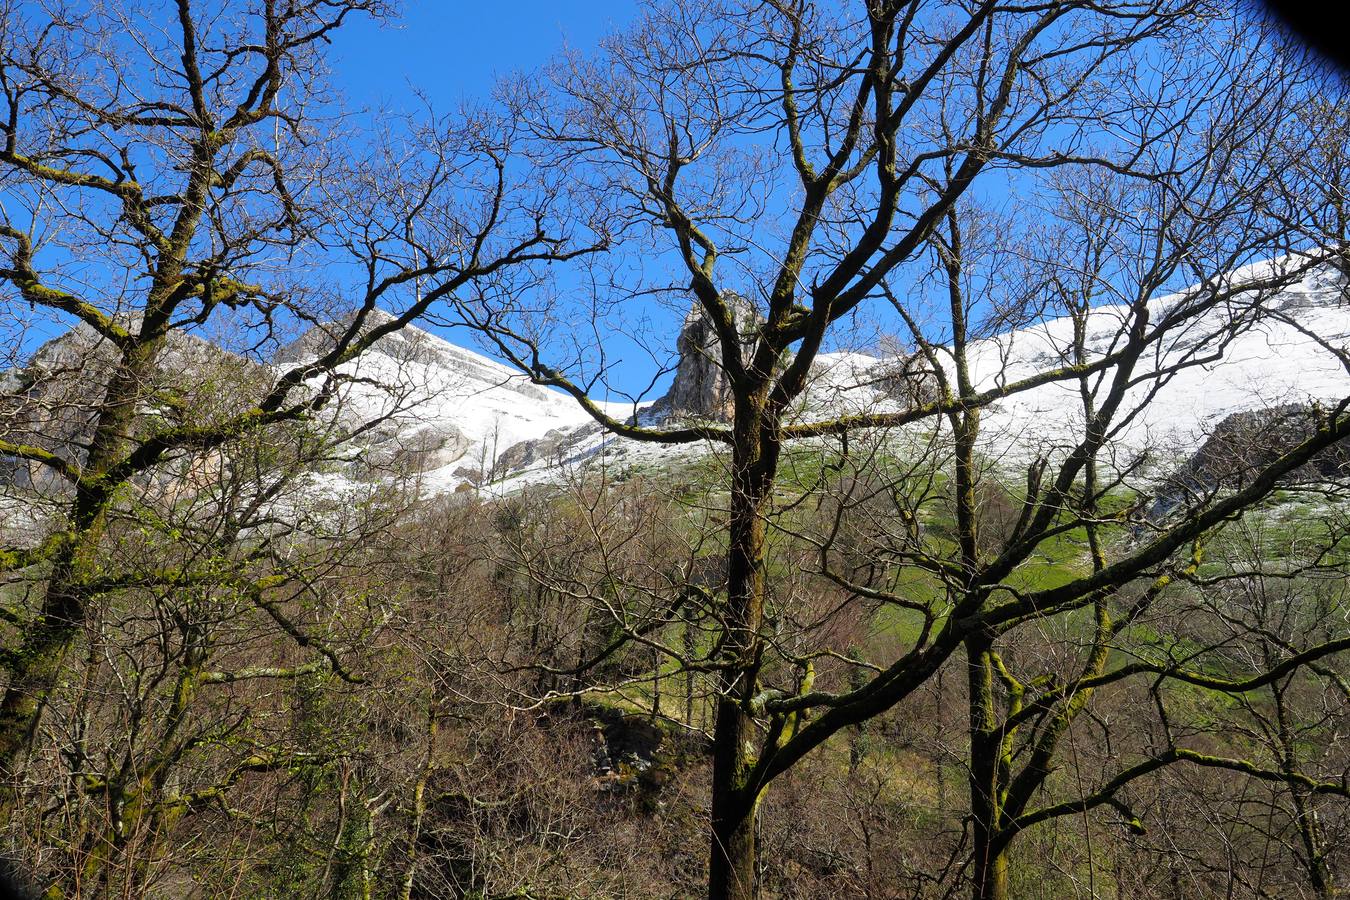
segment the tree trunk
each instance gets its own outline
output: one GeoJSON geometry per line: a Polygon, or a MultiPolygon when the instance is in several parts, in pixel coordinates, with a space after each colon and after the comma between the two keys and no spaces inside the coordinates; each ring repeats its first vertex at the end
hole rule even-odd
{"type": "MultiPolygon", "coordinates": [[[[1279,745],[1279,757],[1282,773],[1289,779],[1288,786],[1295,813],[1294,818],[1303,845],[1305,869],[1315,896],[1323,900],[1330,900],[1337,895],[1334,879],[1326,860],[1326,851],[1315,809],[1309,804],[1310,794],[1293,780],[1300,773],[1296,753],[1296,741],[1285,700],[1285,692],[1293,676],[1281,683],[1277,683],[1272,689],[1279,745]]],[[[1268,646],[1264,655],[1267,668],[1273,667],[1278,661],[1268,646]]]]}
{"type": "Polygon", "coordinates": [[[755,895],[755,821],[760,788],[748,781],[755,760],[751,744],[755,732],[746,708],[755,691],[760,662],[764,593],[765,519],[778,459],[778,437],[768,425],[762,398],[746,400],[737,404],[732,466],[728,556],[728,599],[722,623],[723,655],[713,741],[712,812],[709,887],[709,900],[751,900],[755,895]]]}
{"type": "Polygon", "coordinates": [[[10,678],[0,702],[0,818],[10,812],[18,776],[47,700],[57,682],[65,653],[86,621],[88,598],[81,582],[96,568],[95,561],[104,532],[107,504],[114,488],[99,479],[114,464],[133,422],[138,394],[151,368],[159,343],[153,340],[125,352],[120,370],[109,386],[82,471],[87,482],[78,487],[72,504],[67,542],[54,554],[40,613],[24,632],[21,645],[10,661],[10,678]]]}
{"type": "Polygon", "coordinates": [[[206,197],[217,176],[212,164],[214,154],[226,143],[218,133],[205,134],[193,145],[193,160],[181,207],[158,258],[136,334],[120,348],[120,358],[100,406],[70,511],[67,540],[53,557],[41,611],[25,631],[20,648],[10,662],[10,680],[0,701],[0,819],[7,818],[15,801],[20,770],[47,701],[58,680],[65,653],[85,624],[89,597],[84,581],[98,568],[97,559],[106,524],[106,513],[120,484],[105,477],[117,465],[130,438],[143,395],[165,341],[185,261],[204,210],[206,197]]]}
{"type": "Polygon", "coordinates": [[[1003,812],[1003,801],[1007,782],[1005,778],[1002,735],[997,731],[993,692],[992,640],[982,634],[966,640],[968,667],[970,715],[969,732],[971,745],[970,796],[972,827],[973,879],[972,900],[1008,900],[1008,863],[1006,843],[997,840],[1003,812]]]}
{"type": "Polygon", "coordinates": [[[749,755],[747,745],[749,720],[736,701],[723,698],[718,704],[714,744],[712,797],[712,836],[708,895],[711,900],[751,900],[756,896],[755,883],[756,862],[755,839],[756,800],[748,797],[743,783],[749,755]]]}
{"type": "Polygon", "coordinates": [[[981,829],[978,823],[976,827],[974,878],[972,893],[973,900],[1005,900],[1009,897],[1008,884],[1008,859],[1006,850],[989,852],[988,834],[982,842],[979,833],[981,829]]]}

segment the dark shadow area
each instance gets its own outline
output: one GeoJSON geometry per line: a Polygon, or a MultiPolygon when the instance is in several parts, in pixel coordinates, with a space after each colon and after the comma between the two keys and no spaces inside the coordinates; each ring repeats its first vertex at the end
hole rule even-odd
{"type": "Polygon", "coordinates": [[[0,858],[0,900],[36,900],[38,893],[20,880],[13,864],[6,860],[0,858]]]}
{"type": "Polygon", "coordinates": [[[1339,67],[1342,72],[1350,71],[1350,43],[1342,16],[1345,10],[1338,14],[1334,4],[1304,0],[1260,0],[1255,6],[1262,8],[1273,18],[1284,25],[1290,32],[1331,63],[1339,67]],[[1343,21],[1340,26],[1334,25],[1337,20],[1343,21]]]}

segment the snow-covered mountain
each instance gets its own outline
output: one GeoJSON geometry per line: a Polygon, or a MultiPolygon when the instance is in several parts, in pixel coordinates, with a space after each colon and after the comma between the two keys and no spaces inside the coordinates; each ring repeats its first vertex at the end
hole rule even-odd
{"type": "MultiPolygon", "coordinates": [[[[1152,447],[1164,453],[1189,454],[1227,417],[1237,412],[1350,398],[1350,303],[1342,277],[1324,270],[1311,273],[1298,283],[1272,296],[1240,295],[1171,331],[1141,361],[1135,372],[1138,383],[1129,392],[1116,419],[1121,425],[1111,440],[1126,448],[1152,447]]],[[[983,424],[994,442],[1006,452],[1044,447],[1081,433],[1081,406],[1076,382],[1049,384],[999,401],[983,424]]],[[[1056,318],[982,342],[972,355],[972,378],[982,390],[1069,363],[1074,323],[1069,318],[1056,318]]],[[[1123,306],[1097,308],[1086,319],[1086,344],[1093,358],[1119,348],[1128,312],[1123,306]]],[[[1150,304],[1151,322],[1156,323],[1177,305],[1192,302],[1190,294],[1159,298],[1150,304]]]]}
{"type": "MultiPolygon", "coordinates": [[[[449,492],[468,484],[509,486],[548,476],[560,465],[582,463],[602,455],[621,464],[707,450],[640,444],[604,433],[568,395],[535,385],[507,366],[411,326],[384,339],[341,373],[349,378],[332,415],[354,424],[384,419],[354,441],[351,464],[336,478],[366,480],[394,471],[415,473],[427,493],[449,492]]],[[[1149,447],[1174,460],[1188,458],[1223,419],[1239,412],[1350,397],[1350,307],[1342,276],[1319,272],[1273,297],[1240,296],[1171,332],[1140,363],[1112,442],[1130,452],[1149,447]],[[1186,360],[1195,363],[1156,378],[1186,360]]],[[[921,358],[885,358],[855,353],[826,353],[817,360],[811,385],[795,413],[800,421],[849,413],[901,410],[932,396],[932,377],[921,358]]],[[[981,421],[987,455],[1015,462],[1071,444],[1081,432],[1082,406],[1076,381],[1045,384],[995,401],[981,421]]],[[[969,350],[971,374],[978,390],[991,390],[1072,362],[1074,323],[1070,318],[1049,318],[976,342],[969,350]]],[[[713,346],[692,315],[680,340],[682,384],[696,383],[707,396],[717,396],[713,346]]],[[[1085,342],[1090,358],[1117,350],[1129,309],[1100,306],[1085,319],[1085,342]]],[[[278,355],[271,368],[278,373],[327,347],[345,323],[310,330],[278,355]]],[[[1186,297],[1163,297],[1150,304],[1154,324],[1186,297]]],[[[673,406],[659,401],[640,416],[656,424],[673,406]]],[[[615,403],[608,410],[622,420],[639,413],[632,404],[615,403]]],[[[951,369],[950,352],[939,347],[944,369],[951,369]]],[[[53,356],[48,346],[34,360],[53,356]]]]}
{"type": "MultiPolygon", "coordinates": [[[[426,491],[450,491],[462,484],[487,482],[505,475],[498,461],[511,449],[542,440],[551,432],[576,433],[595,423],[570,396],[534,384],[514,369],[411,325],[382,339],[358,359],[338,371],[350,380],[341,393],[337,414],[355,423],[383,420],[379,427],[359,439],[363,461],[377,469],[395,463],[418,472],[426,491]]],[[[280,370],[329,346],[344,323],[314,328],[279,353],[276,365],[280,370]]],[[[622,419],[635,413],[632,404],[600,404],[612,414],[622,419]]],[[[369,328],[388,320],[382,312],[370,317],[369,328]]]]}
{"type": "MultiPolygon", "coordinates": [[[[1196,452],[1223,421],[1236,414],[1350,398],[1350,302],[1345,277],[1332,270],[1318,270],[1278,293],[1240,293],[1164,332],[1131,370],[1131,384],[1115,417],[1109,444],[1125,457],[1148,449],[1162,475],[1196,452]]],[[[846,352],[819,355],[810,385],[795,414],[801,422],[849,414],[900,411],[934,398],[931,366],[920,357],[884,357],[846,352]]],[[[1061,453],[1082,439],[1084,414],[1077,380],[1062,380],[1011,393],[988,406],[981,420],[983,451],[992,458],[1015,464],[1034,456],[1061,453]]],[[[977,391],[994,391],[1072,363],[1075,325],[1070,317],[1051,317],[974,342],[967,350],[971,376],[977,391]]],[[[1083,327],[1088,362],[1120,349],[1131,313],[1126,306],[1101,306],[1087,314],[1083,327]]],[[[587,435],[572,442],[576,460],[594,453],[603,441],[610,457],[649,460],[680,451],[597,435],[592,425],[587,435]]],[[[1154,325],[1201,295],[1191,291],[1150,301],[1150,322],[1154,325]]],[[[1241,283],[1269,274],[1278,261],[1231,274],[1229,283],[1241,283]]],[[[955,369],[949,348],[937,347],[937,357],[950,377],[955,369]]],[[[1100,381],[1093,383],[1100,403],[1111,385],[1100,381]]],[[[567,438],[554,437],[553,443],[568,446],[567,438]]]]}

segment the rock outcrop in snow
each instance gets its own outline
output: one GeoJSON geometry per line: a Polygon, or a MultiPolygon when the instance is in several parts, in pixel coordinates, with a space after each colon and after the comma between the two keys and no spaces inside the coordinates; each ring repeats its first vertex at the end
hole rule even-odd
{"type": "MultiPolygon", "coordinates": [[[[1319,425],[1319,410],[1307,404],[1287,404],[1276,407],[1235,412],[1223,419],[1189,460],[1162,483],[1149,513],[1157,519],[1174,509],[1204,498],[1221,488],[1241,488],[1285,453],[1312,436],[1319,425]]],[[[1326,449],[1286,476],[1285,483],[1318,482],[1350,475],[1350,446],[1339,444],[1326,449]]]]}
{"type": "MultiPolygon", "coordinates": [[[[82,324],[40,346],[24,369],[0,374],[0,436],[11,443],[37,445],[76,465],[83,463],[91,434],[118,357],[115,348],[90,327],[82,324]]],[[[158,428],[202,420],[229,410],[233,399],[245,391],[245,386],[267,378],[266,368],[234,354],[206,340],[180,332],[172,332],[149,379],[136,387],[137,422],[128,439],[133,441],[158,428]]],[[[59,491],[69,486],[41,463],[0,457],[0,481],[28,490],[59,491]]],[[[169,465],[158,472],[160,480],[202,481],[211,477],[211,472],[184,472],[169,465]]]]}
{"type": "MultiPolygon", "coordinates": [[[[466,482],[479,483],[496,477],[498,457],[515,446],[544,438],[550,431],[574,428],[592,420],[569,396],[535,385],[517,371],[411,325],[380,339],[360,358],[339,368],[339,375],[348,381],[340,391],[335,413],[356,422],[379,421],[359,437],[359,458],[353,460],[352,473],[396,471],[419,476],[430,492],[449,491],[466,482]]],[[[320,354],[351,327],[351,317],[313,328],[279,354],[278,363],[288,364],[320,354]]],[[[368,316],[365,328],[375,328],[391,319],[386,313],[375,311],[368,316]]]]}
{"type": "MultiPolygon", "coordinates": [[[[326,415],[359,431],[342,477],[367,480],[395,472],[414,475],[432,493],[528,474],[541,478],[556,467],[604,454],[636,460],[688,450],[627,441],[604,432],[570,396],[538,386],[508,367],[419,328],[409,327],[388,336],[338,373],[345,381],[326,415]]],[[[1350,370],[1336,349],[1350,347],[1350,310],[1338,272],[1316,272],[1277,296],[1222,305],[1170,334],[1141,360],[1111,443],[1123,451],[1185,461],[1213,435],[1238,428],[1232,415],[1350,397],[1350,370]]],[[[26,370],[6,374],[0,385],[0,425],[10,440],[54,434],[76,456],[107,355],[87,330],[76,329],[39,350],[26,370]]],[[[887,358],[839,352],[819,355],[806,394],[793,412],[801,420],[851,413],[902,410],[933,399],[936,380],[924,357],[900,354],[887,358]]],[[[1076,380],[1051,382],[1002,398],[987,409],[981,421],[985,455],[1015,463],[1033,455],[1061,453],[1081,437],[1082,404],[1076,380]]],[[[647,426],[691,418],[726,420],[730,399],[716,335],[696,305],[678,335],[679,364],[668,395],[639,413],[647,426]]],[[[970,373],[977,390],[992,390],[1064,365],[1073,358],[1074,322],[1054,317],[974,343],[969,349],[970,373]]],[[[296,362],[320,353],[351,325],[349,319],[311,330],[281,352],[271,366],[244,361],[193,337],[177,341],[161,368],[168,376],[228,364],[240,378],[271,379],[296,362]]],[[[1082,324],[1089,359],[1111,352],[1130,313],[1126,307],[1099,307],[1082,324]]],[[[14,485],[42,476],[26,464],[0,460],[0,479],[14,485]]],[[[1162,298],[1151,304],[1156,322],[1179,298],[1162,298]]],[[[735,298],[737,314],[749,322],[756,314],[751,303],[735,298]]],[[[624,420],[638,412],[631,403],[611,405],[614,416],[624,420]]],[[[381,312],[370,317],[369,326],[389,321],[381,312]]]]}
{"type": "MultiPolygon", "coordinates": [[[[701,304],[694,302],[684,321],[677,340],[678,365],[668,394],[655,404],[654,412],[678,419],[692,418],[725,421],[730,420],[732,397],[730,387],[722,362],[722,345],[712,322],[701,304]]],[[[751,301],[739,295],[728,292],[721,297],[732,313],[742,334],[747,333],[761,317],[751,301]]]]}

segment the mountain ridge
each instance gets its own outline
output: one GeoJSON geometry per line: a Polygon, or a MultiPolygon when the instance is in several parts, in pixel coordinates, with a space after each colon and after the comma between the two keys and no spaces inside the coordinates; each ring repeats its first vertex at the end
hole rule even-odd
{"type": "MultiPolygon", "coordinates": [[[[496,490],[547,476],[560,465],[581,464],[599,455],[639,462],[683,451],[638,443],[606,432],[569,395],[536,384],[504,364],[414,325],[379,340],[367,353],[338,370],[347,381],[332,414],[353,424],[383,420],[362,434],[348,474],[410,470],[429,494],[497,484],[496,490]]],[[[1350,309],[1343,277],[1322,268],[1273,297],[1216,308],[1168,337],[1141,375],[1137,408],[1111,440],[1125,452],[1155,450],[1181,460],[1195,453],[1218,422],[1245,411],[1350,397],[1350,366],[1336,353],[1350,346],[1350,309]],[[1149,377],[1187,360],[1191,363],[1160,377],[1157,395],[1149,401],[1149,377]]],[[[830,352],[818,356],[808,389],[792,414],[799,420],[867,412],[899,411],[935,397],[932,367],[915,353],[880,357],[854,352],[830,352]]],[[[995,402],[982,421],[984,453],[1011,463],[1066,450],[1082,429],[1076,380],[1046,384],[995,402]]],[[[1052,316],[975,341],[968,347],[972,379],[982,392],[1071,362],[1073,320],[1052,316]]],[[[681,354],[674,384],[710,384],[719,374],[696,315],[690,313],[678,342],[681,354]]],[[[352,324],[351,316],[311,328],[280,349],[269,362],[248,364],[275,374],[319,353],[352,324]]],[[[652,403],[600,403],[620,420],[638,417],[650,424],[721,413],[667,396],[652,403]]],[[[1090,311],[1083,320],[1088,352],[1099,357],[1116,348],[1129,308],[1103,305],[1090,311]]],[[[44,368],[43,360],[68,354],[75,341],[84,355],[93,353],[77,328],[39,347],[27,369],[44,368]]],[[[1183,293],[1149,302],[1155,319],[1186,298],[1183,293]]],[[[4,397],[17,398],[21,379],[9,372],[4,397]]],[[[189,358],[201,357],[204,339],[188,336],[189,358]]],[[[391,320],[390,314],[377,311],[366,320],[369,328],[391,320]]],[[[950,370],[950,348],[936,347],[942,365],[950,370]]],[[[726,399],[715,390],[702,390],[714,405],[726,399]]]]}

